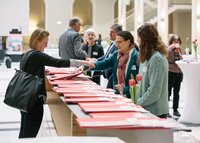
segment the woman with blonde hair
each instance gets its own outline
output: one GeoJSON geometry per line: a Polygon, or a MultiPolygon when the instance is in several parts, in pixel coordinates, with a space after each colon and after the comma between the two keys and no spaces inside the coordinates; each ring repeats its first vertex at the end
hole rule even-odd
{"type": "Polygon", "coordinates": [[[69,59],[63,60],[52,57],[42,52],[45,50],[43,49],[47,47],[48,42],[49,32],[43,29],[36,29],[32,34],[30,38],[29,45],[29,46],[31,50],[28,51],[24,54],[20,63],[20,69],[24,70],[25,71],[34,75],[36,75],[44,79],[43,81],[43,85],[41,89],[32,111],[27,113],[22,111],[21,112],[21,125],[20,129],[19,138],[36,137],[40,127],[42,121],[43,115],[43,106],[44,100],[46,96],[45,81],[45,74],[44,76],[45,70],[45,66],[62,67],[78,66],[84,63],[83,61],[79,60],[75,60],[69,59]],[[26,58],[28,58],[27,62],[25,63],[26,58]]]}

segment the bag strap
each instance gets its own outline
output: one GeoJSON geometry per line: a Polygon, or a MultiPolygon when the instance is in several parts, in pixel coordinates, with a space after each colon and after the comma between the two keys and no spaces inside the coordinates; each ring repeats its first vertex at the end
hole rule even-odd
{"type": "Polygon", "coordinates": [[[35,50],[30,50],[30,51],[27,55],[25,52],[24,57],[20,64],[20,69],[23,70],[24,70],[25,67],[28,60],[30,56],[34,51],[35,50]]]}

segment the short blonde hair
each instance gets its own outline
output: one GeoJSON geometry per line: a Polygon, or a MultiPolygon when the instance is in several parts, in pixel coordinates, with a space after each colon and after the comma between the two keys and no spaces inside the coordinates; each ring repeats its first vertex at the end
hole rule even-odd
{"type": "Polygon", "coordinates": [[[49,32],[43,29],[39,28],[35,30],[31,35],[29,42],[29,46],[32,50],[33,49],[37,50],[38,46],[38,42],[49,36],[49,32]]]}

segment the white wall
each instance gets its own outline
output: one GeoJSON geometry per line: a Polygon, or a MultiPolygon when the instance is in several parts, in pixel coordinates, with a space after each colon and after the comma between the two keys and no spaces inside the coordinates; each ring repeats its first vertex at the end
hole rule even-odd
{"type": "Polygon", "coordinates": [[[0,36],[7,36],[12,29],[17,29],[22,31],[22,35],[28,35],[29,33],[29,0],[0,0],[0,6],[1,4],[0,13],[0,36]]]}
{"type": "Polygon", "coordinates": [[[73,0],[59,0],[59,3],[58,0],[45,0],[45,28],[50,32],[50,36],[49,43],[50,44],[53,46],[57,46],[58,39],[61,34],[68,28],[68,22],[69,20],[72,16],[72,6],[73,0]],[[58,21],[61,21],[61,24],[57,24],[58,21]]]}
{"type": "Polygon", "coordinates": [[[97,33],[102,34],[102,38],[109,37],[109,33],[110,27],[113,23],[114,25],[114,0],[92,0],[93,6],[93,26],[97,33]]]}
{"type": "MultiPolygon", "coordinates": [[[[45,18],[46,16],[45,23],[45,27],[50,33],[50,37],[49,42],[50,46],[57,46],[57,43],[60,35],[68,28],[68,24],[69,20],[73,15],[72,11],[73,9],[73,4],[74,0],[59,0],[59,3],[58,0],[45,0],[45,18]],[[58,25],[56,21],[61,21],[62,23],[58,25]]],[[[94,27],[97,32],[98,33],[102,34],[102,37],[108,37],[109,35],[109,31],[110,27],[113,23],[114,11],[114,0],[91,0],[91,1],[93,5],[93,23],[94,27]]]]}

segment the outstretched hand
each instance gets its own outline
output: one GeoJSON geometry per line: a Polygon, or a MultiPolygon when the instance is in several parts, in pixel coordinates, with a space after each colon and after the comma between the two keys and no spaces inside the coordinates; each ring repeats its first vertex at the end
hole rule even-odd
{"type": "Polygon", "coordinates": [[[88,66],[91,70],[91,68],[95,68],[95,66],[93,62],[89,61],[82,61],[82,64],[88,66]]]}

